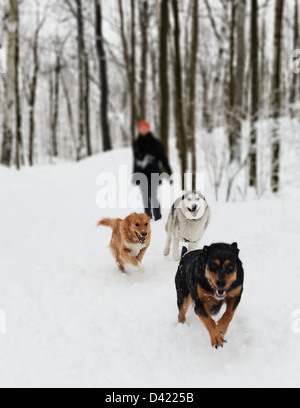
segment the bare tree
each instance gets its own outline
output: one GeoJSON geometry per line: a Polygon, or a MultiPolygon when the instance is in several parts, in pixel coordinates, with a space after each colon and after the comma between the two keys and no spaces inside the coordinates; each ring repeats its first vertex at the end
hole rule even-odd
{"type": "Polygon", "coordinates": [[[160,136],[161,140],[167,154],[169,150],[169,120],[170,114],[169,99],[170,99],[168,67],[168,60],[169,54],[168,49],[169,27],[169,0],[161,0],[161,10],[159,24],[159,34],[160,42],[159,51],[160,55],[159,60],[159,73],[160,95],[160,136]]]}
{"type": "Polygon", "coordinates": [[[199,19],[198,15],[199,5],[199,0],[193,0],[192,18],[191,41],[190,63],[189,88],[190,92],[189,99],[188,126],[188,138],[190,143],[190,147],[192,158],[192,175],[193,173],[192,186],[193,190],[196,190],[197,157],[196,146],[195,134],[196,126],[196,94],[197,88],[196,84],[197,66],[198,47],[199,27],[199,19]]]}
{"type": "Polygon", "coordinates": [[[272,136],[272,162],[271,183],[272,191],[276,194],[280,188],[280,163],[281,147],[279,129],[279,120],[281,112],[281,100],[282,96],[281,91],[282,56],[282,42],[283,20],[285,0],[276,0],[275,7],[275,14],[274,45],[274,60],[272,86],[272,100],[273,118],[274,122],[272,136]]]}
{"type": "Polygon", "coordinates": [[[18,168],[20,166],[19,159],[19,152],[20,142],[19,138],[20,126],[20,115],[19,108],[20,108],[18,100],[19,96],[19,88],[18,83],[19,69],[18,65],[19,59],[18,53],[19,17],[19,4],[17,0],[9,0],[9,10],[7,34],[7,56],[6,79],[6,87],[5,96],[6,102],[4,108],[3,133],[1,163],[6,166],[11,166],[13,147],[14,140],[16,143],[16,163],[18,168]]]}
{"type": "Polygon", "coordinates": [[[131,81],[130,85],[131,89],[131,99],[132,97],[131,104],[132,102],[131,111],[131,127],[132,139],[135,139],[136,132],[136,128],[138,115],[136,91],[136,0],[131,0],[131,81]]]}
{"type": "Polygon", "coordinates": [[[237,50],[236,61],[235,82],[234,119],[234,132],[236,156],[237,161],[240,162],[242,154],[242,123],[245,116],[244,107],[244,99],[245,91],[244,87],[245,81],[246,53],[245,39],[246,13],[246,0],[240,0],[237,4],[237,11],[236,46],[237,50]]]}
{"type": "MultiPolygon", "coordinates": [[[[295,0],[294,7],[294,28],[293,26],[294,32],[294,50],[298,49],[300,44],[299,42],[300,38],[299,27],[299,0],[295,0]]],[[[293,76],[292,84],[290,94],[290,114],[293,119],[295,116],[295,109],[293,105],[294,105],[297,99],[298,87],[298,74],[294,73],[293,76]]]]}
{"type": "MultiPolygon", "coordinates": [[[[174,59],[173,63],[174,67],[174,84],[175,88],[174,90],[175,122],[176,129],[177,145],[179,157],[181,168],[181,172],[182,176],[186,173],[187,169],[187,142],[185,124],[183,104],[182,70],[182,63],[180,43],[180,24],[179,17],[178,0],[172,0],[172,4],[174,23],[174,31],[173,35],[174,39],[174,59]]],[[[183,183],[184,181],[184,177],[182,177],[183,183]]]]}
{"type": "Polygon", "coordinates": [[[135,38],[136,20],[135,16],[136,12],[136,4],[135,0],[131,0],[131,32],[130,41],[128,41],[126,34],[125,27],[125,18],[123,4],[123,0],[118,0],[120,20],[120,29],[124,61],[127,78],[130,97],[130,111],[131,123],[130,121],[131,137],[134,141],[136,134],[136,128],[138,115],[137,114],[137,108],[136,85],[136,70],[135,66],[136,62],[136,54],[135,52],[136,42],[135,38]],[[130,43],[131,48],[129,51],[129,43],[130,43]]]}
{"type": "Polygon", "coordinates": [[[90,129],[89,106],[89,70],[88,55],[85,42],[85,32],[82,0],[71,0],[66,0],[69,9],[73,16],[75,17],[77,26],[77,46],[78,68],[78,136],[79,140],[78,153],[78,158],[80,159],[86,156],[91,156],[92,152],[90,129]],[[86,150],[86,155],[84,153],[86,150]]]}
{"type": "Polygon", "coordinates": [[[235,0],[230,0],[231,8],[230,36],[230,46],[229,67],[228,102],[227,122],[228,130],[228,134],[230,153],[230,161],[232,162],[238,159],[239,142],[237,139],[236,129],[235,108],[235,92],[236,88],[235,75],[235,55],[236,49],[235,45],[236,41],[236,16],[237,6],[235,0]]]}
{"type": "Polygon", "coordinates": [[[52,111],[51,122],[51,155],[54,157],[58,157],[59,152],[58,151],[58,137],[57,133],[58,127],[59,109],[60,91],[60,84],[61,62],[61,52],[58,47],[56,50],[56,59],[54,71],[54,82],[51,82],[51,90],[52,100],[51,102],[52,106],[51,113],[52,111]]]}
{"type": "Polygon", "coordinates": [[[7,39],[7,68],[6,85],[5,96],[6,102],[4,107],[3,130],[2,152],[1,159],[1,164],[10,167],[13,147],[13,142],[16,137],[16,78],[17,74],[16,59],[17,41],[18,7],[18,0],[9,0],[9,17],[7,39]]]}
{"type": "Polygon", "coordinates": [[[259,100],[259,55],[258,32],[259,32],[258,25],[258,4],[257,0],[251,0],[251,114],[250,125],[251,129],[250,131],[251,135],[250,136],[251,139],[250,156],[249,160],[250,164],[250,187],[257,187],[257,125],[260,105],[259,100]]]}
{"type": "Polygon", "coordinates": [[[108,80],[107,73],[107,63],[105,50],[104,45],[104,41],[102,29],[102,11],[101,0],[95,0],[95,4],[96,26],[95,28],[96,32],[96,46],[98,58],[99,74],[99,83],[101,88],[101,92],[100,105],[101,116],[100,120],[102,129],[102,142],[104,151],[108,151],[112,149],[108,116],[109,92],[108,80]]]}
{"type": "Polygon", "coordinates": [[[39,44],[39,40],[40,32],[45,22],[45,17],[40,22],[40,14],[38,9],[37,16],[37,24],[34,32],[32,44],[31,48],[32,48],[33,61],[32,65],[32,72],[28,72],[24,66],[23,72],[23,76],[27,83],[25,85],[25,94],[28,105],[29,125],[29,152],[28,157],[30,166],[33,166],[34,162],[34,152],[35,130],[35,113],[36,97],[38,82],[38,78],[40,67],[39,44]]]}
{"type": "Polygon", "coordinates": [[[148,39],[149,17],[150,17],[149,10],[149,5],[148,0],[144,0],[139,2],[140,27],[141,33],[141,41],[142,39],[141,48],[141,52],[140,75],[139,98],[139,120],[144,120],[147,116],[147,81],[148,63],[149,43],[148,39]]]}

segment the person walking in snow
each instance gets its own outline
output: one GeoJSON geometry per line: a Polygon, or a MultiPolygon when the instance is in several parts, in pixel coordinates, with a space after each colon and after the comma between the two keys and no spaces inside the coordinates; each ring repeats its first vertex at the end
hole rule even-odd
{"type": "Polygon", "coordinates": [[[159,178],[159,176],[162,172],[161,166],[163,167],[165,172],[170,176],[173,174],[164,148],[160,141],[155,137],[151,131],[151,125],[146,121],[141,121],[138,126],[139,134],[137,140],[133,143],[134,163],[134,180],[140,185],[145,212],[149,217],[154,218],[156,222],[162,218],[161,210],[158,198],[159,178]],[[137,175],[138,173],[146,176],[145,180],[139,180],[137,175]],[[155,173],[158,177],[152,177],[155,173]]]}

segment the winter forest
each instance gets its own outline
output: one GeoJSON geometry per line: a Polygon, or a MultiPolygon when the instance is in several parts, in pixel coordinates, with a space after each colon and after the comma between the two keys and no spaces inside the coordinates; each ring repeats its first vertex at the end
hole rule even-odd
{"type": "Polygon", "coordinates": [[[281,119],[296,132],[300,89],[298,55],[300,29],[298,0],[211,1],[207,0],[114,0],[109,2],[72,0],[65,1],[11,0],[1,2],[1,81],[0,85],[1,115],[1,164],[8,166],[17,166],[56,163],[61,160],[77,161],[97,153],[129,145],[136,136],[138,121],[148,118],[168,152],[171,138],[176,141],[178,163],[182,174],[188,171],[197,172],[198,159],[204,160],[217,196],[223,177],[227,177],[227,199],[236,180],[243,173],[243,188],[238,188],[244,198],[249,187],[254,187],[259,197],[269,189],[278,193],[281,185],[282,128],[281,119]]]}
{"type": "MultiPolygon", "coordinates": [[[[300,231],[300,0],[0,0],[0,387],[172,388],[300,388],[300,342],[299,254],[300,231]],[[127,217],[145,209],[144,189],[133,182],[132,170],[139,160],[146,170],[161,160],[168,174],[189,175],[191,187],[183,186],[181,181],[166,178],[154,185],[160,201],[145,224],[134,221],[133,242],[117,240],[112,252],[108,246],[113,234],[117,228],[127,217]],[[224,339],[224,330],[205,317],[205,309],[196,316],[191,297],[185,298],[178,317],[178,292],[175,282],[180,254],[202,257],[194,269],[202,267],[204,287],[194,287],[194,296],[207,297],[213,309],[232,321],[224,339]],[[227,268],[238,252],[245,272],[244,286],[234,280],[235,272],[228,278],[229,288],[212,280],[217,276],[203,260],[215,243],[232,251],[222,261],[227,268]],[[166,224],[176,213],[194,231],[199,201],[208,205],[201,218],[203,236],[173,238],[173,252],[168,252],[171,230],[166,224]],[[139,158],[134,161],[132,145],[139,142],[140,121],[149,122],[154,136],[139,158]],[[193,194],[198,203],[186,208],[186,214],[177,212],[173,203],[191,188],[202,191],[193,194]],[[128,257],[132,271],[122,274],[116,262],[120,247],[128,257]],[[198,253],[182,253],[181,243],[192,251],[198,246],[198,253]],[[153,163],[152,146],[157,147],[153,163]],[[196,186],[198,174],[203,186],[196,186]]],[[[215,273],[222,262],[215,257],[215,273]]]]}

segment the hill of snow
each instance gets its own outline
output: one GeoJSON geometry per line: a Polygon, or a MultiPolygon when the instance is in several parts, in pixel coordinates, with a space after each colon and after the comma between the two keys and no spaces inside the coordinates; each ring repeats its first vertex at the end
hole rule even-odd
{"type": "Polygon", "coordinates": [[[99,173],[116,172],[118,164],[128,165],[131,170],[131,155],[129,150],[120,150],[112,153],[97,156],[81,163],[25,169],[20,173],[0,168],[1,224],[0,247],[0,308],[6,314],[6,334],[0,334],[0,387],[299,387],[300,337],[292,329],[292,313],[300,308],[299,286],[300,282],[298,256],[300,237],[300,218],[299,214],[300,194],[298,189],[286,188],[277,198],[267,195],[261,200],[227,204],[214,202],[213,193],[207,185],[206,192],[214,215],[202,245],[222,241],[239,243],[246,276],[244,296],[227,336],[228,345],[217,351],[211,348],[208,334],[191,309],[186,326],[177,325],[176,292],[174,282],[177,264],[163,256],[165,237],[164,226],[169,212],[165,208],[163,221],[153,224],[153,237],[151,246],[145,258],[146,274],[122,275],[118,270],[108,248],[111,231],[96,228],[97,221],[104,216],[125,217],[131,210],[100,210],[95,203],[100,187],[95,184],[99,173]]]}

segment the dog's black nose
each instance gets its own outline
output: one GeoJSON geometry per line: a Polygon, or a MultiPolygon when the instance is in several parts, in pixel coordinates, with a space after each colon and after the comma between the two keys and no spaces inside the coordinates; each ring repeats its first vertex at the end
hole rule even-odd
{"type": "Polygon", "coordinates": [[[192,209],[193,212],[197,210],[197,206],[195,204],[194,206],[193,204],[192,209]]]}
{"type": "Polygon", "coordinates": [[[143,237],[147,237],[147,235],[148,235],[146,231],[143,231],[141,235],[143,237]]]}
{"type": "Polygon", "coordinates": [[[223,289],[226,285],[226,281],[224,280],[217,280],[217,283],[216,281],[217,286],[219,289],[223,289]]]}

